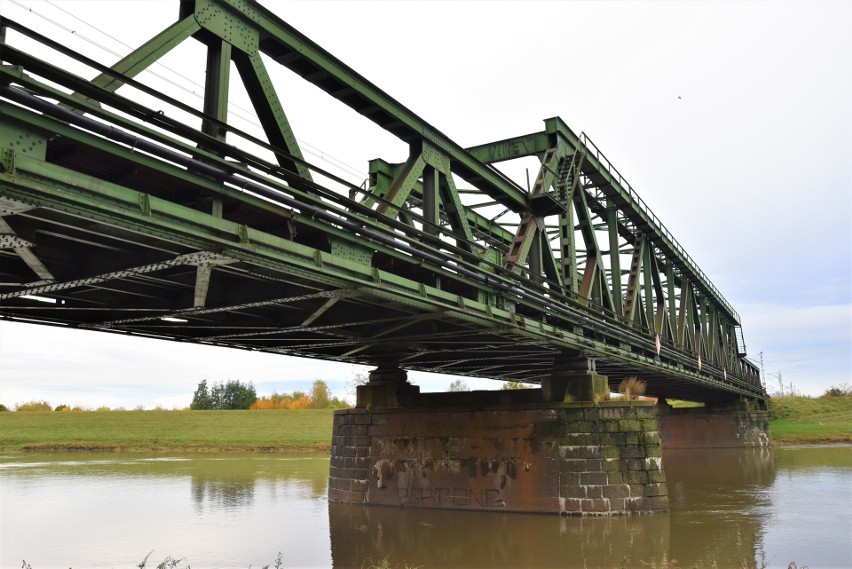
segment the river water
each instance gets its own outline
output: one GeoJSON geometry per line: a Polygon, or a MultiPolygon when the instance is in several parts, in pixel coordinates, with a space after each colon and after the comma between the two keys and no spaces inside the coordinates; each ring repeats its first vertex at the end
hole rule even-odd
{"type": "Polygon", "coordinates": [[[7,454],[0,456],[0,568],[21,568],[24,561],[33,568],[137,567],[149,554],[147,567],[154,567],[168,557],[185,559],[179,566],[248,568],[274,564],[280,551],[284,567],[367,567],[387,559],[392,567],[663,567],[668,564],[683,567],[787,567],[791,562],[814,569],[852,567],[852,446],[806,447],[753,450],[667,451],[664,457],[671,503],[671,513],[613,518],[570,518],[556,516],[363,507],[328,504],[326,497],[328,456],[245,454],[180,456],[93,454],[7,454]]]}

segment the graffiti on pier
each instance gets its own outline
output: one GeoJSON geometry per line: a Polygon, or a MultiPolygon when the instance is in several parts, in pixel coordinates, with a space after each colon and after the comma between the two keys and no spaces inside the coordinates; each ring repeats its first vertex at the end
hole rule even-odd
{"type": "Polygon", "coordinates": [[[448,507],[482,509],[497,509],[507,507],[506,492],[517,478],[519,471],[530,471],[531,463],[515,458],[484,459],[476,458],[434,460],[430,458],[423,459],[379,460],[372,465],[370,485],[372,493],[371,500],[379,500],[383,503],[427,507],[448,507]]]}

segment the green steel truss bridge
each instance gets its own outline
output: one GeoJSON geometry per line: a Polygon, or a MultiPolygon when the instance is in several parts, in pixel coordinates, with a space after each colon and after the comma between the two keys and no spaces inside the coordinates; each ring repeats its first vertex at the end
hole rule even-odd
{"type": "Polygon", "coordinates": [[[738,314],[593,142],[558,118],[544,120],[544,130],[464,149],[263,6],[248,0],[193,0],[176,3],[177,21],[111,67],[94,61],[6,17],[2,19],[0,82],[0,317],[9,320],[159,338],[322,359],[532,383],[547,378],[560,354],[586,355],[613,387],[632,374],[647,381],[649,395],[707,401],[766,397],[756,367],[746,356],[738,314]],[[399,139],[409,158],[402,164],[373,159],[366,182],[354,185],[306,160],[269,73],[280,65],[399,139]],[[206,48],[204,102],[192,107],[136,80],[139,74],[184,41],[199,41],[206,48]],[[263,131],[253,135],[229,123],[229,95],[240,80],[263,131]],[[522,185],[503,174],[495,165],[527,156],[539,169],[522,185]]]}

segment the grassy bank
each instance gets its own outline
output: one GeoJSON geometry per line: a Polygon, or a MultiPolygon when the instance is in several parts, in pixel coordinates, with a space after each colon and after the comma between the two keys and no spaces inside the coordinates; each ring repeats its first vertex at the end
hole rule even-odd
{"type": "MultiPolygon", "coordinates": [[[[330,448],[333,410],[329,409],[304,409],[300,410],[227,411],[126,411],[92,412],[25,411],[0,413],[0,450],[49,450],[216,451],[226,450],[241,451],[324,451],[330,448]]],[[[774,444],[792,444],[852,442],[852,397],[834,397],[818,398],[785,397],[770,399],[770,427],[774,444]]]]}
{"type": "Polygon", "coordinates": [[[774,444],[791,444],[852,442],[852,395],[843,397],[822,397],[818,398],[788,397],[772,398],[769,403],[771,436],[774,444]]]}
{"type": "Polygon", "coordinates": [[[226,450],[249,451],[329,450],[331,439],[333,409],[305,409],[301,410],[228,411],[139,411],[75,412],[37,411],[0,413],[0,450],[78,450],[207,451],[226,450]]]}

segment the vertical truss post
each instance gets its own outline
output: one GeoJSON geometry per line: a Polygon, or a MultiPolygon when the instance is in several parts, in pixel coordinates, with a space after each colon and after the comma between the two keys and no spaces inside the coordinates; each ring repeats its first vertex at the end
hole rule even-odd
{"type": "Polygon", "coordinates": [[[559,224],[562,277],[566,287],[569,292],[576,294],[579,289],[576,254],[576,240],[574,222],[574,207],[572,201],[568,200],[566,211],[560,215],[559,224]]]}
{"type": "Polygon", "coordinates": [[[645,304],[644,316],[645,324],[649,329],[653,328],[655,319],[654,318],[653,277],[654,269],[653,261],[654,257],[653,252],[653,244],[649,242],[644,252],[643,265],[642,269],[643,277],[643,292],[645,304]]]}
{"type": "MultiPolygon", "coordinates": [[[[202,132],[220,141],[224,141],[226,137],[226,129],[219,125],[227,122],[231,56],[232,50],[231,44],[214,38],[208,46],[203,110],[205,117],[202,121],[202,132]]],[[[214,216],[221,218],[223,214],[223,203],[221,197],[213,197],[211,204],[211,211],[214,216]]],[[[202,149],[207,150],[202,144],[202,149]]]]}
{"type": "Polygon", "coordinates": [[[208,47],[204,99],[204,111],[205,117],[202,123],[202,131],[206,134],[221,141],[226,139],[226,131],[217,123],[225,123],[227,119],[227,106],[229,94],[230,66],[232,49],[231,44],[221,40],[214,41],[208,47]]]}
{"type": "Polygon", "coordinates": [[[687,334],[687,330],[692,329],[692,309],[691,305],[692,301],[691,291],[688,280],[685,276],[682,277],[680,290],[681,294],[679,305],[679,310],[677,328],[677,345],[683,349],[687,349],[687,342],[690,341],[687,334]]]}
{"type": "Polygon", "coordinates": [[[424,170],[423,175],[423,216],[424,218],[423,231],[428,234],[434,236],[439,236],[439,175],[435,168],[431,166],[427,166],[424,170]]]}
{"type": "Polygon", "coordinates": [[[636,317],[636,306],[639,295],[639,280],[647,246],[647,240],[640,234],[634,244],[630,270],[629,269],[627,289],[625,297],[623,316],[631,323],[635,321],[636,317]]]}
{"type": "Polygon", "coordinates": [[[668,318],[666,328],[667,332],[667,337],[674,342],[676,338],[676,332],[678,328],[677,319],[677,311],[675,285],[675,278],[674,274],[673,263],[669,261],[666,268],[667,301],[668,303],[668,318]]]}
{"type": "Polygon", "coordinates": [[[609,237],[610,259],[610,276],[613,305],[613,310],[616,314],[623,315],[623,297],[620,258],[618,227],[618,211],[614,202],[607,199],[606,222],[609,237]]]}

